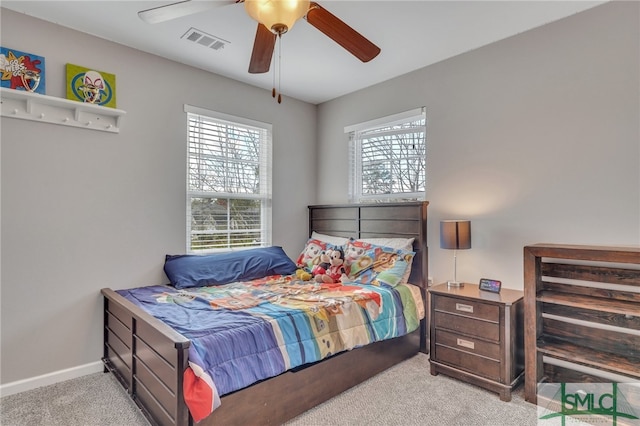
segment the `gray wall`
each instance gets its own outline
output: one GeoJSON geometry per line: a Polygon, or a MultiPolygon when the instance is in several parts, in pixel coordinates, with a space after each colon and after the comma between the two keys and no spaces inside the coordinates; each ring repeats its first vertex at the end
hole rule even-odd
{"type": "Polygon", "coordinates": [[[472,249],[458,252],[458,279],[476,283],[481,277],[501,279],[506,287],[523,288],[522,246],[538,242],[627,245],[640,243],[640,187],[639,28],[640,6],[637,2],[612,2],[408,74],[318,106],[319,152],[333,152],[332,156],[319,156],[318,200],[322,203],[346,202],[348,189],[333,182],[347,182],[347,139],[343,131],[346,126],[421,106],[427,107],[427,199],[429,203],[430,274],[436,283],[453,278],[453,251],[439,249],[439,220],[463,218],[472,220],[472,249]]]}
{"type": "Polygon", "coordinates": [[[273,124],[274,158],[273,187],[273,242],[295,257],[307,238],[307,205],[313,203],[315,187],[313,162],[295,160],[315,157],[316,106],[287,98],[278,106],[268,92],[212,74],[26,16],[2,8],[2,45],[46,57],[47,95],[65,98],[65,63],[74,63],[114,73],[117,79],[117,107],[126,111],[119,135],[7,118],[1,118],[2,248],[1,338],[2,384],[99,361],[102,349],[102,301],[99,291],[102,287],[123,288],[167,282],[161,267],[166,253],[183,253],[185,249],[186,128],[185,103],[273,124]]]}

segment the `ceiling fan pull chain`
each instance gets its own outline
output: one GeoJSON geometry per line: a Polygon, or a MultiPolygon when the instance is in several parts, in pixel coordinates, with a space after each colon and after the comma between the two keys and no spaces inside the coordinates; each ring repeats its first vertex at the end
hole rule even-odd
{"type": "Polygon", "coordinates": [[[276,96],[276,75],[277,69],[276,71],[277,65],[275,59],[276,58],[272,58],[273,64],[274,62],[273,71],[273,81],[272,96],[275,100],[276,96]]]}
{"type": "Polygon", "coordinates": [[[282,102],[281,91],[281,53],[282,47],[281,34],[279,34],[278,37],[278,90],[278,98],[277,102],[280,104],[282,102]]]}

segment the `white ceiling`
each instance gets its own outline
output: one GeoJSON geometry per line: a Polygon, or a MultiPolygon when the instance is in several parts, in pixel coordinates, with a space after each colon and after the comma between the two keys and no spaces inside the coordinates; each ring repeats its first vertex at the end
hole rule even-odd
{"type": "MultiPolygon", "coordinates": [[[[284,95],[317,104],[375,84],[604,3],[604,1],[425,1],[352,1],[316,0],[324,7],[381,48],[380,55],[368,63],[363,63],[302,19],[282,38],[281,63],[281,91],[284,95]]],[[[177,1],[2,1],[1,6],[141,50],[187,64],[252,85],[271,90],[274,77],[272,73],[250,75],[247,71],[257,24],[244,12],[243,4],[231,4],[159,24],[147,24],[138,18],[136,12],[177,1]],[[180,38],[192,27],[229,42],[222,50],[214,50],[180,38]]]]}

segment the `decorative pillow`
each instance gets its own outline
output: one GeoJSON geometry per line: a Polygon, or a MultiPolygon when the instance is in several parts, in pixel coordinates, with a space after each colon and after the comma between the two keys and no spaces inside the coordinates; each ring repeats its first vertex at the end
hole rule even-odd
{"type": "Polygon", "coordinates": [[[376,245],[357,240],[348,242],[345,254],[345,261],[347,273],[350,280],[363,284],[368,284],[379,285],[383,283],[393,286],[400,284],[405,280],[411,267],[411,263],[415,254],[413,251],[400,250],[390,247],[376,245]]]}
{"type": "MultiPolygon", "coordinates": [[[[413,243],[416,238],[370,238],[361,240],[369,243],[393,248],[408,251],[413,251],[413,243]]],[[[400,283],[406,284],[408,282],[411,272],[413,258],[407,263],[409,263],[408,267],[400,283]]]]}
{"type": "MultiPolygon", "coordinates": [[[[413,243],[416,238],[368,238],[364,239],[360,239],[360,241],[366,242],[377,245],[384,246],[407,251],[413,251],[413,243]]],[[[405,273],[400,282],[404,284],[408,282],[411,272],[413,258],[408,262],[409,264],[405,273]]]]}
{"type": "Polygon", "coordinates": [[[337,248],[339,246],[313,238],[307,239],[307,241],[303,250],[298,257],[295,263],[298,268],[302,268],[311,271],[314,265],[318,264],[320,261],[320,257],[322,253],[329,249],[337,248]]]}
{"type": "Polygon", "coordinates": [[[172,285],[179,289],[211,285],[219,285],[234,282],[254,279],[272,275],[285,275],[294,274],[296,270],[296,265],[285,253],[282,247],[276,246],[258,248],[205,255],[167,255],[165,259],[164,270],[172,285]]]}
{"type": "Polygon", "coordinates": [[[413,251],[413,243],[416,238],[366,238],[362,239],[358,239],[358,241],[366,242],[366,243],[398,249],[408,251],[413,251]]]}
{"type": "Polygon", "coordinates": [[[335,246],[341,246],[344,248],[349,240],[349,238],[342,237],[324,234],[318,233],[315,231],[313,231],[311,237],[313,239],[319,240],[327,243],[332,244],[335,246]]]}

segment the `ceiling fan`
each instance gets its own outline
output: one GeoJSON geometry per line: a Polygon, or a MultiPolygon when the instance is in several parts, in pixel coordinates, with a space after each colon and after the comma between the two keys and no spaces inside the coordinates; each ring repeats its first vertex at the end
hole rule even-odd
{"type": "Polygon", "coordinates": [[[244,3],[246,12],[258,23],[254,44],[249,66],[249,73],[265,73],[269,71],[273,53],[277,38],[291,29],[297,20],[304,17],[306,21],[340,45],[363,62],[368,62],[377,56],[380,52],[380,48],[317,3],[306,0],[248,0],[202,1],[187,0],[137,12],[139,16],[145,22],[153,24],[212,9],[218,7],[236,3],[244,3]]]}

